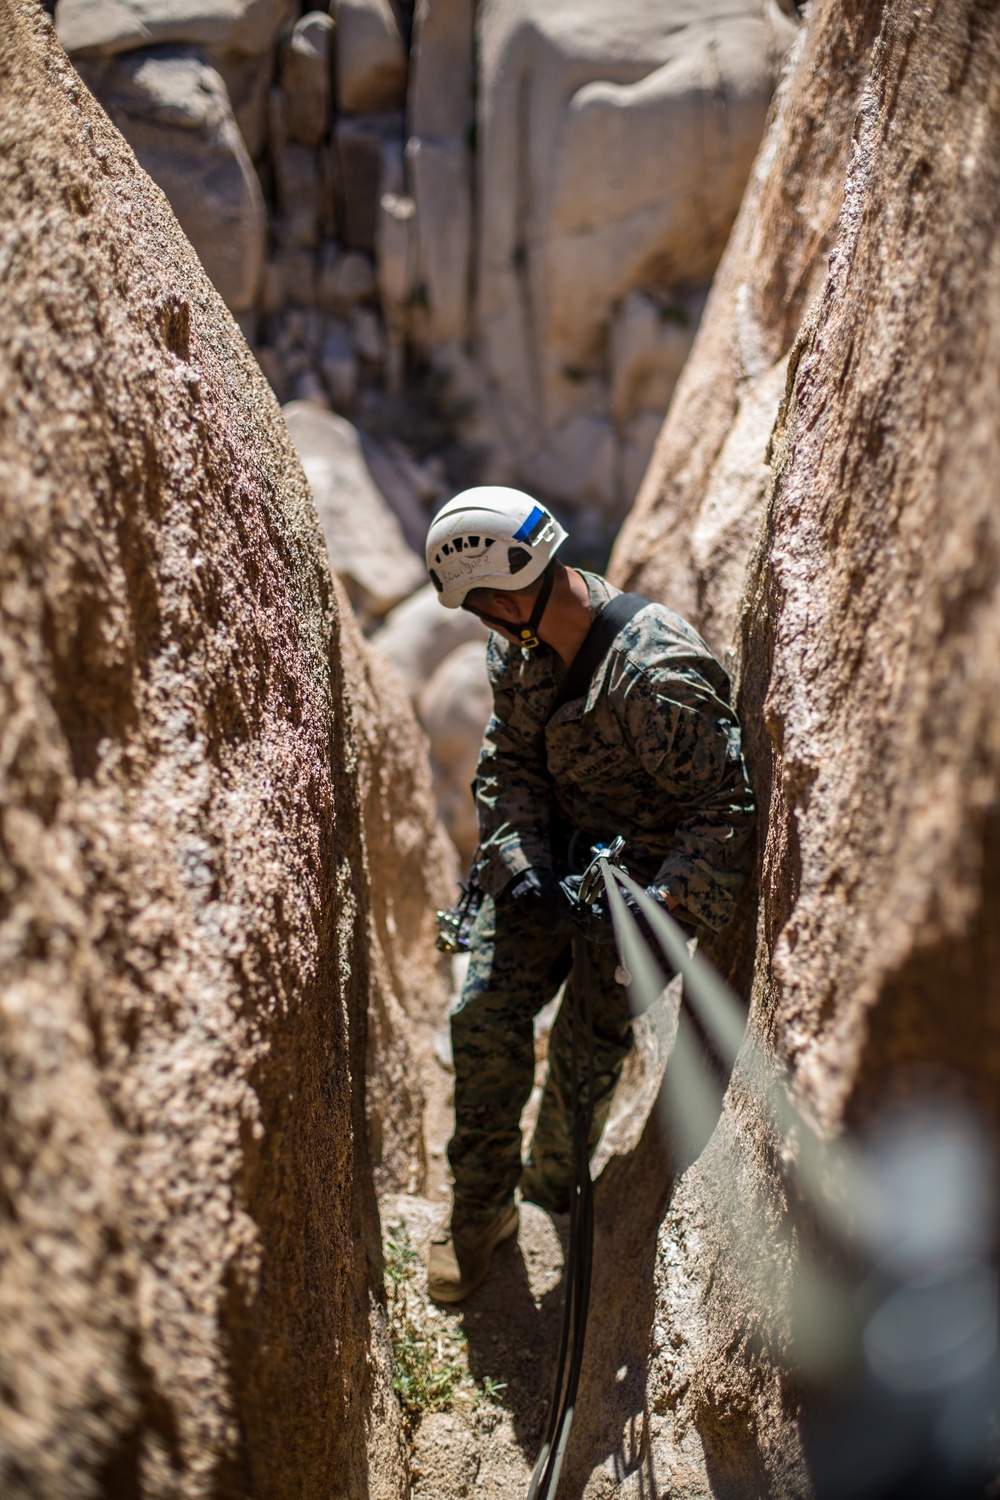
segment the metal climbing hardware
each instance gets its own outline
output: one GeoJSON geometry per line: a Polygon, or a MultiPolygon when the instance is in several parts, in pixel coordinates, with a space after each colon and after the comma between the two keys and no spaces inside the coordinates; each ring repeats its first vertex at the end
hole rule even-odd
{"type": "Polygon", "coordinates": [[[449,909],[436,911],[438,930],[436,949],[447,953],[468,952],[471,946],[471,932],[485,895],[472,874],[468,884],[461,886],[462,895],[459,901],[449,909]]]}
{"type": "Polygon", "coordinates": [[[582,878],[579,890],[578,900],[583,905],[592,906],[603,889],[602,860],[612,867],[627,871],[622,856],[626,842],[620,834],[610,844],[598,843],[591,847],[592,859],[582,878]]]}

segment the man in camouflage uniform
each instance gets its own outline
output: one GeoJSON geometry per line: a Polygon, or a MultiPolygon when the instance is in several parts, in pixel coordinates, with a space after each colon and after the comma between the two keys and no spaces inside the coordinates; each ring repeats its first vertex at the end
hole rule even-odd
{"type": "MultiPolygon", "coordinates": [[[[453,1216],[431,1246],[429,1288],[438,1301],[460,1301],[486,1277],[495,1244],[517,1229],[514,1189],[555,1213],[568,1208],[572,1179],[571,1004],[562,1003],[550,1037],[548,1077],[527,1163],[522,1167],[519,1119],[534,1079],[533,1015],[554,996],[569,972],[576,915],[559,878],[568,874],[572,835],[587,859],[591,844],[624,835],[628,871],[693,931],[725,927],[745,877],[754,810],[725,672],[695,631],[672,611],[650,602],[623,625],[597,665],[585,695],[551,712],[562,681],[594,618],[618,591],[598,575],[565,568],[553,556],[565,533],[531,497],[495,486],[458,495],[435,519],[428,538],[428,566],[445,604],[458,600],[494,626],[486,651],[495,709],[486,730],[475,783],[481,838],[473,875],[486,895],[473,928],[471,960],[460,1002],[452,1015],[456,1125],[448,1153],[455,1181],[453,1216]],[[506,579],[495,554],[505,546],[513,563],[506,579]],[[530,563],[518,562],[519,546],[531,554],[530,563]]],[[[615,980],[617,958],[613,942],[591,922],[582,949],[593,1008],[594,1063],[597,1080],[613,1086],[632,1040],[626,990],[615,980]]],[[[595,1147],[610,1106],[610,1087],[597,1104],[590,1146],[595,1147]]]]}

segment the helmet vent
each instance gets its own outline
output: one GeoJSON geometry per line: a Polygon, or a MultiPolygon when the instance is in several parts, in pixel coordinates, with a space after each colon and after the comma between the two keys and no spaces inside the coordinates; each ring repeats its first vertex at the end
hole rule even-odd
{"type": "Polygon", "coordinates": [[[526,549],[519,547],[509,547],[508,552],[508,562],[510,573],[513,575],[518,573],[530,563],[531,555],[526,549]]]}

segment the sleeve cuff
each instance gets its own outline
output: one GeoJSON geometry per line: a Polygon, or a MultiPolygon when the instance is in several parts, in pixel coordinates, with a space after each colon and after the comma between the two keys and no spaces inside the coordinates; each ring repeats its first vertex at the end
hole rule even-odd
{"type": "Polygon", "coordinates": [[[505,840],[502,844],[491,844],[481,849],[475,872],[480,887],[490,896],[497,898],[515,877],[531,867],[547,867],[552,863],[548,851],[540,845],[536,847],[516,837],[505,840]]]}

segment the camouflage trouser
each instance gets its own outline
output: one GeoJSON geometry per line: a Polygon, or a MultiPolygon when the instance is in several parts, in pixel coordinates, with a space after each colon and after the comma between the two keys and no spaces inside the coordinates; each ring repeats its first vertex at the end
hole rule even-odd
{"type": "MultiPolygon", "coordinates": [[[[459,1217],[473,1219],[494,1213],[508,1203],[521,1174],[520,1115],[531,1091],[534,1069],[533,1015],[552,999],[571,969],[572,940],[518,909],[513,902],[485,898],[473,931],[470,964],[462,995],[451,1021],[455,1077],[455,1132],[448,1149],[455,1182],[455,1208],[459,1217]]],[[[555,1199],[567,1199],[572,1181],[572,985],[568,985],[550,1036],[548,1077],[528,1159],[555,1199]]],[[[595,1148],[610,1107],[612,1089],[632,1041],[627,994],[614,978],[617,960],[615,947],[582,944],[586,969],[576,980],[587,984],[592,1003],[596,1097],[606,1086],[605,1096],[597,1101],[589,1149],[595,1148]]],[[[581,1077],[585,1076],[586,1054],[581,1027],[578,1057],[581,1077]]]]}

